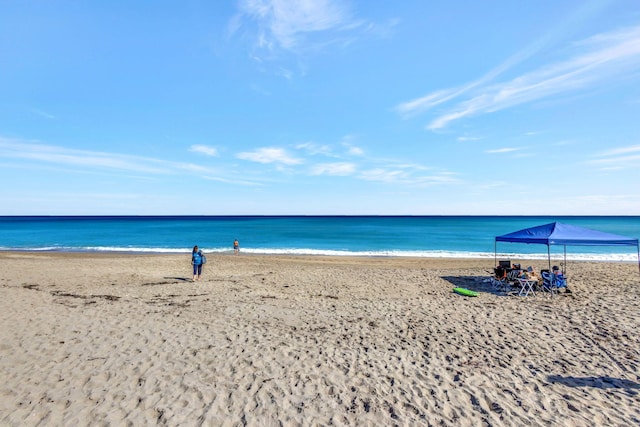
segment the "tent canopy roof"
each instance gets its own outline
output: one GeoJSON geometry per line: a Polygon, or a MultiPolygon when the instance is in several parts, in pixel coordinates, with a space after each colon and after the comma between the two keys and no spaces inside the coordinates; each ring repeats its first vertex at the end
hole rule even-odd
{"type": "Polygon", "coordinates": [[[557,222],[546,224],[521,230],[500,236],[495,237],[495,241],[552,245],[601,246],[638,246],[638,239],[602,232],[590,229],[557,222]]]}

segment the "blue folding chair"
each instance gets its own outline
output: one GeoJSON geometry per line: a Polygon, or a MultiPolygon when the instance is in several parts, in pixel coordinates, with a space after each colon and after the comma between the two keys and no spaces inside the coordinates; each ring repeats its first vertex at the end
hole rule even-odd
{"type": "Polygon", "coordinates": [[[566,279],[562,273],[557,274],[546,271],[541,272],[543,280],[542,289],[543,291],[551,293],[552,295],[557,294],[559,289],[567,287],[566,279]]]}

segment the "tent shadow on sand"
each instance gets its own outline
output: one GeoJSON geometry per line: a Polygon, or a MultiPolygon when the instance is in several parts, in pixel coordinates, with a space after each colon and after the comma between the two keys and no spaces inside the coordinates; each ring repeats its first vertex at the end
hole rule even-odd
{"type": "Polygon", "coordinates": [[[550,382],[556,384],[560,384],[571,387],[590,387],[602,389],[623,389],[628,391],[634,395],[640,391],[640,384],[630,380],[608,377],[604,376],[598,377],[593,376],[589,377],[579,377],[555,375],[551,375],[546,379],[550,382]]]}
{"type": "Polygon", "coordinates": [[[490,293],[496,295],[504,295],[504,293],[496,289],[492,284],[489,276],[484,277],[482,276],[441,276],[442,279],[451,283],[455,287],[465,288],[477,292],[490,293]]]}

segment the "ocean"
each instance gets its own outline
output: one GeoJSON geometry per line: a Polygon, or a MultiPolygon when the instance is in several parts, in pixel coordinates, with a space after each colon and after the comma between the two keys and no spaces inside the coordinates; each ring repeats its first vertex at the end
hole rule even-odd
{"type": "MultiPolygon", "coordinates": [[[[547,259],[547,246],[494,242],[495,236],[556,221],[636,238],[640,237],[640,216],[572,216],[568,217],[530,216],[27,216],[0,217],[0,251],[33,251],[187,253],[196,244],[207,253],[231,253],[233,240],[238,238],[242,253],[259,254],[273,254],[393,257],[493,258],[495,248],[499,257],[538,259],[547,259]]],[[[619,261],[637,261],[637,247],[571,246],[567,248],[567,260],[619,261]]],[[[560,257],[565,249],[561,246],[551,246],[552,256],[560,257]]]]}

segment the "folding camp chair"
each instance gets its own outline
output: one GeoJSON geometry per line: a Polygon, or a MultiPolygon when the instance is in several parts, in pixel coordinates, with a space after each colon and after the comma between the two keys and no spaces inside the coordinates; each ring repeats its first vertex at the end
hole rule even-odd
{"type": "Polygon", "coordinates": [[[511,260],[500,260],[498,264],[498,265],[506,270],[510,269],[511,267],[511,260]]]}
{"type": "Polygon", "coordinates": [[[556,274],[553,273],[548,271],[542,271],[541,273],[543,280],[542,289],[544,292],[548,292],[553,295],[558,294],[558,290],[561,288],[566,288],[567,284],[565,279],[562,273],[556,274]]]}
{"type": "Polygon", "coordinates": [[[500,265],[494,269],[494,275],[491,279],[491,283],[496,290],[501,292],[505,292],[508,290],[509,284],[507,277],[507,270],[500,265]]]}
{"type": "Polygon", "coordinates": [[[511,284],[515,284],[521,276],[523,271],[519,268],[513,268],[507,271],[507,281],[511,284]]]}
{"type": "Polygon", "coordinates": [[[548,271],[541,271],[541,275],[543,280],[542,289],[543,292],[547,292],[553,295],[558,293],[556,292],[558,292],[556,285],[555,287],[554,279],[554,275],[548,271]]]}

